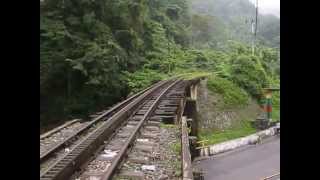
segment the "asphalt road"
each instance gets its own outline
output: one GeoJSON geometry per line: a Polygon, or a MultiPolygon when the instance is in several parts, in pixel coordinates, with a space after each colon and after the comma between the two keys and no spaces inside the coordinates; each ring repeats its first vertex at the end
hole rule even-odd
{"type": "MultiPolygon", "coordinates": [[[[198,167],[202,168],[205,172],[205,180],[260,180],[264,178],[275,174],[280,173],[280,137],[272,137],[265,140],[260,144],[256,145],[250,145],[228,152],[219,155],[213,156],[207,159],[199,161],[196,163],[198,167]]],[[[280,179],[279,175],[278,177],[273,178],[273,180],[280,179]]]]}

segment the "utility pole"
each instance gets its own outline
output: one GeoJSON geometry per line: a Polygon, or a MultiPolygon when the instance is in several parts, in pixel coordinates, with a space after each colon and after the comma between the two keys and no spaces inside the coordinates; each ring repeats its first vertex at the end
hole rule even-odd
{"type": "Polygon", "coordinates": [[[258,18],[258,0],[256,0],[255,5],[255,23],[252,19],[251,24],[252,32],[254,36],[253,38],[252,45],[252,54],[253,56],[255,52],[255,48],[256,36],[257,32],[258,18]]]}
{"type": "MultiPolygon", "coordinates": [[[[254,55],[254,50],[255,42],[254,44],[255,39],[253,36],[251,39],[252,43],[251,41],[252,51],[252,55],[254,55]]],[[[252,18],[251,23],[251,33],[254,34],[254,22],[252,18]]]]}
{"type": "MultiPolygon", "coordinates": [[[[167,57],[167,61],[170,57],[170,49],[169,38],[168,36],[167,48],[168,46],[168,50],[167,53],[168,51],[167,57]]],[[[170,63],[168,68],[169,74],[170,72],[170,63]]]]}
{"type": "Polygon", "coordinates": [[[191,43],[190,44],[192,49],[193,45],[193,14],[191,14],[191,43]]]}

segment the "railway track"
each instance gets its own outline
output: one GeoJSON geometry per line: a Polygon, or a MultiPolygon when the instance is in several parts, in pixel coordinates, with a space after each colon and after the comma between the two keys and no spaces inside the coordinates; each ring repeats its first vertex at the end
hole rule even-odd
{"type": "Polygon", "coordinates": [[[74,124],[80,122],[80,119],[74,119],[76,120],[69,121],[64,124],[49,131],[40,135],[40,140],[42,140],[52,136],[54,134],[55,134],[65,128],[68,128],[74,124]]]}
{"type": "Polygon", "coordinates": [[[160,98],[171,88],[181,80],[170,80],[166,81],[162,81],[147,89],[135,95],[104,113],[95,118],[93,121],[79,131],[77,131],[77,135],[89,128],[98,121],[102,124],[96,128],[72,147],[69,152],[60,157],[52,164],[50,166],[40,173],[40,179],[46,180],[51,179],[68,179],[77,171],[81,172],[84,168],[101,148],[103,148],[104,143],[108,142],[108,139],[121,135],[121,128],[125,124],[130,124],[131,128],[127,127],[126,132],[122,132],[122,136],[127,138],[121,145],[120,150],[112,161],[107,171],[103,175],[104,179],[108,179],[113,176],[116,169],[119,164],[123,159],[123,156],[135,138],[144,122],[156,108],[159,103],[160,98]]]}
{"type": "MultiPolygon", "coordinates": [[[[116,180],[120,178],[130,179],[134,178],[141,179],[153,179],[157,176],[161,175],[162,170],[159,165],[168,166],[169,162],[160,163],[160,145],[161,143],[160,139],[161,131],[159,126],[162,119],[164,118],[174,120],[180,101],[183,97],[184,93],[184,84],[178,81],[165,89],[157,92],[135,113],[129,119],[105,145],[103,151],[92,161],[91,161],[86,169],[77,179],[88,179],[92,178],[101,179],[111,179],[114,175],[116,180]],[[154,172],[143,172],[142,168],[146,171],[150,170],[154,172]]],[[[164,155],[168,149],[165,149],[164,155]]],[[[175,132],[179,134],[179,130],[175,132]]]]}
{"type": "Polygon", "coordinates": [[[70,121],[70,122],[58,127],[52,130],[54,131],[50,131],[42,136],[42,138],[40,135],[40,161],[42,162],[48,157],[41,158],[44,154],[48,154],[46,155],[48,156],[52,155],[48,151],[52,151],[51,153],[53,154],[56,149],[56,151],[60,148],[65,147],[63,143],[67,143],[68,138],[74,134],[77,131],[88,124],[90,122],[82,122],[79,120],[75,121],[70,121]],[[56,146],[59,145],[61,146],[56,146]]]}
{"type": "MultiPolygon", "coordinates": [[[[105,174],[103,179],[131,179],[131,178],[152,180],[155,179],[168,179],[177,180],[181,177],[174,175],[176,172],[170,175],[170,172],[181,171],[181,166],[176,167],[179,157],[169,160],[170,158],[166,155],[169,151],[170,146],[167,145],[168,141],[160,136],[165,133],[159,125],[162,122],[166,121],[169,123],[173,123],[173,121],[177,121],[177,114],[181,101],[184,97],[185,93],[185,82],[179,82],[165,94],[163,96],[161,100],[156,107],[154,112],[150,116],[145,119],[144,125],[140,127],[140,130],[135,139],[130,142],[132,142],[132,146],[130,150],[124,151],[124,154],[118,155],[124,159],[121,165],[114,170],[114,175],[105,174]],[[168,149],[162,149],[162,147],[166,148],[168,149]]],[[[174,129],[176,135],[176,139],[179,139],[181,135],[179,129],[174,129]]],[[[182,141],[178,140],[179,145],[182,141]]]]}
{"type": "Polygon", "coordinates": [[[65,127],[56,129],[51,132],[44,135],[40,136],[40,172],[45,170],[49,166],[55,162],[59,157],[66,153],[65,150],[69,150],[78,142],[84,137],[95,129],[99,127],[99,125],[106,121],[114,114],[120,110],[142,94],[154,87],[158,85],[160,82],[154,85],[147,88],[139,92],[125,100],[119,103],[107,110],[99,112],[94,115],[90,115],[93,117],[92,121],[86,122],[80,124],[79,122],[71,123],[67,124],[65,127]],[[72,133],[68,132],[69,134],[65,137],[61,138],[61,134],[59,137],[57,134],[62,133],[69,130],[74,125],[72,133]],[[48,145],[46,143],[46,139],[50,139],[48,138],[52,138],[55,142],[48,145]]]}

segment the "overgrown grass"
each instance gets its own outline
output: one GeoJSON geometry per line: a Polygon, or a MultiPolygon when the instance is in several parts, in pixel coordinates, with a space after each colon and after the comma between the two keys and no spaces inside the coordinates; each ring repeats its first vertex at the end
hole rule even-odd
{"type": "Polygon", "coordinates": [[[204,72],[194,72],[190,73],[180,74],[180,77],[181,75],[183,79],[188,80],[194,79],[197,78],[205,77],[209,77],[212,73],[204,72]]]}
{"type": "Polygon", "coordinates": [[[272,121],[280,121],[280,108],[273,108],[272,115],[272,121]]]}
{"type": "MultiPolygon", "coordinates": [[[[170,152],[172,152],[174,153],[176,157],[180,157],[181,155],[181,142],[180,138],[177,138],[177,142],[170,144],[169,145],[170,152]]],[[[170,164],[171,164],[175,171],[174,173],[176,177],[180,177],[182,173],[181,169],[181,162],[180,158],[175,158],[177,159],[171,160],[170,159],[170,164]]],[[[160,127],[162,128],[171,129],[175,129],[175,131],[178,137],[179,131],[179,126],[174,124],[168,124],[160,123],[160,127]]]]}
{"type": "Polygon", "coordinates": [[[206,77],[211,75],[211,73],[205,72],[197,72],[181,73],[177,73],[169,75],[165,74],[155,71],[147,69],[142,70],[134,72],[135,73],[126,73],[127,81],[129,87],[133,93],[135,93],[153,84],[158,81],[168,79],[179,77],[183,78],[185,80],[189,80],[202,77],[206,77]]]}
{"type": "Polygon", "coordinates": [[[176,161],[174,162],[175,170],[175,175],[176,177],[180,177],[182,175],[181,166],[181,161],[176,161]]]}
{"type": "Polygon", "coordinates": [[[160,125],[161,128],[178,128],[178,126],[174,124],[166,124],[161,122],[160,125]]]}
{"type": "Polygon", "coordinates": [[[177,154],[175,155],[180,155],[181,147],[181,143],[179,142],[175,143],[174,143],[170,145],[171,150],[177,154]]]}
{"type": "Polygon", "coordinates": [[[224,130],[218,131],[201,130],[199,134],[199,137],[202,142],[202,140],[206,140],[208,141],[204,142],[204,145],[210,145],[219,143],[230,140],[246,136],[254,133],[258,131],[251,125],[249,120],[243,120],[241,124],[239,126],[224,130]]]}
{"type": "MultiPolygon", "coordinates": [[[[179,141],[170,145],[171,152],[172,150],[176,155],[178,157],[180,156],[181,150],[181,144],[180,139],[179,141]]],[[[181,161],[177,159],[177,160],[172,162],[173,165],[175,169],[175,176],[177,177],[181,176],[181,161]]]]}
{"type": "Polygon", "coordinates": [[[210,76],[207,83],[208,89],[213,92],[220,94],[223,98],[224,105],[223,103],[222,107],[224,108],[228,108],[238,106],[244,106],[248,104],[249,97],[247,93],[242,89],[235,84],[230,81],[226,79],[214,76],[210,76]]]}

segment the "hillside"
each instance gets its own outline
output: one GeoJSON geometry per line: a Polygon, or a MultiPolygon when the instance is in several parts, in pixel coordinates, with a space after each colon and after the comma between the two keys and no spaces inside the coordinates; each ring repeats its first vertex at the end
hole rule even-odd
{"type": "MultiPolygon", "coordinates": [[[[196,18],[200,15],[209,19],[208,22],[209,26],[208,33],[212,34],[211,43],[212,47],[219,47],[216,43],[225,44],[229,40],[236,40],[245,43],[250,43],[252,39],[251,28],[251,20],[255,18],[255,8],[253,4],[248,0],[198,0],[196,1],[190,1],[192,6],[193,13],[196,18]]],[[[258,29],[257,34],[260,44],[265,45],[271,47],[280,48],[280,19],[275,16],[271,15],[265,15],[259,14],[258,21],[258,29]]],[[[195,29],[194,32],[198,31],[198,29],[195,29]]]]}
{"type": "Polygon", "coordinates": [[[188,23],[188,14],[185,0],[167,1],[147,0],[125,0],[121,1],[109,0],[90,1],[86,0],[75,1],[71,0],[46,0],[41,8],[40,17],[40,118],[46,121],[55,121],[77,115],[84,115],[92,111],[112,104],[125,97],[129,92],[127,78],[128,74],[136,71],[148,62],[159,61],[167,51],[169,44],[176,44],[182,47],[187,47],[189,42],[186,27],[188,23]]]}
{"type": "MultiPolygon", "coordinates": [[[[131,93],[135,92],[159,80],[167,78],[177,74],[205,72],[221,79],[215,87],[221,95],[231,84],[241,90],[227,93],[233,97],[244,95],[259,101],[262,88],[270,85],[279,87],[279,79],[280,75],[278,50],[270,47],[275,47],[279,37],[277,20],[270,16],[262,16],[259,34],[261,42],[256,50],[256,54],[252,55],[247,36],[248,36],[247,25],[244,20],[251,15],[252,4],[245,0],[215,0],[207,1],[199,0],[195,1],[181,0],[100,0],[96,1],[82,0],[46,0],[40,10],[40,126],[61,122],[72,117],[85,117],[94,111],[99,111],[125,98],[131,93]]],[[[245,101],[233,104],[232,97],[229,106],[239,106],[245,104],[245,101]]]]}

